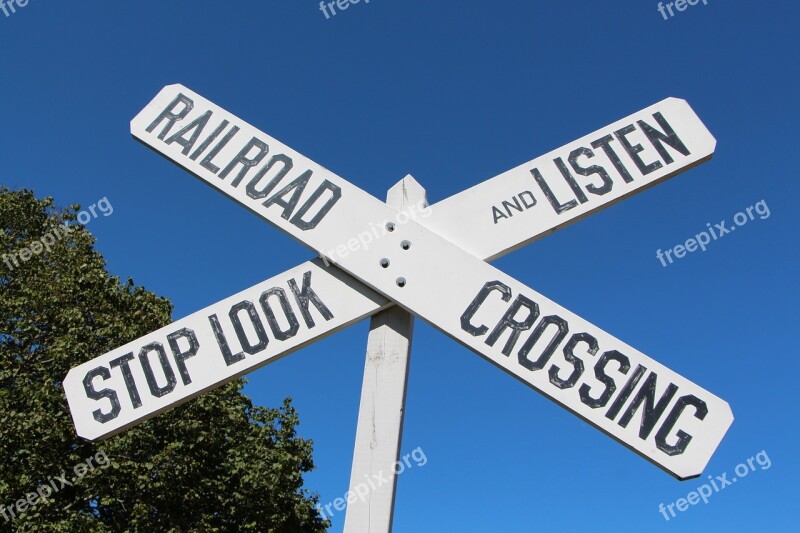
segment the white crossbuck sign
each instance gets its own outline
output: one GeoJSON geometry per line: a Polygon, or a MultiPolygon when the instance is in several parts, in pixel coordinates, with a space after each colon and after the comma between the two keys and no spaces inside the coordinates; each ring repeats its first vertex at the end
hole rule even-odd
{"type": "Polygon", "coordinates": [[[319,257],[72,369],[63,382],[78,435],[88,439],[106,438],[363,319],[396,305],[420,318],[678,478],[699,476],[734,419],[727,403],[486,262],[713,157],[715,140],[686,102],[672,97],[425,209],[424,213],[395,209],[181,85],[165,87],[130,123],[133,136],[312,249],[319,257]]]}

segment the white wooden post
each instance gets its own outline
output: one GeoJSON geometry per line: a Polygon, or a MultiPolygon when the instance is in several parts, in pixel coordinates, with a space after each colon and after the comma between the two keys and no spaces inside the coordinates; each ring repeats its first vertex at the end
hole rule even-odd
{"type": "MultiPolygon", "coordinates": [[[[397,479],[394,468],[395,463],[399,460],[407,379],[414,319],[412,315],[397,306],[372,316],[371,320],[350,483],[350,490],[355,496],[355,500],[348,504],[344,527],[345,533],[391,533],[397,479]]],[[[406,176],[387,192],[387,205],[411,215],[419,215],[419,208],[427,206],[426,191],[412,176],[406,176]]]]}

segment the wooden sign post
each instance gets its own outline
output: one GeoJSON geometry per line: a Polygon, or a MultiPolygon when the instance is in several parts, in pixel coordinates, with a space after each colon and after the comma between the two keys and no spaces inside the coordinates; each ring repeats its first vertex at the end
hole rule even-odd
{"type": "MultiPolygon", "coordinates": [[[[389,192],[388,205],[180,84],[165,87],[130,124],[133,136],[313,250],[319,257],[71,370],[63,382],[78,435],[91,439],[105,438],[369,316],[375,316],[370,336],[351,484],[397,460],[413,314],[681,480],[699,476],[734,419],[727,403],[486,262],[513,250],[711,158],[717,142],[685,101],[670,98],[427,208],[422,187],[408,177],[389,192]]],[[[391,490],[372,493],[368,502],[352,504],[347,529],[362,528],[366,519],[370,532],[390,529],[395,479],[391,490]]]]}

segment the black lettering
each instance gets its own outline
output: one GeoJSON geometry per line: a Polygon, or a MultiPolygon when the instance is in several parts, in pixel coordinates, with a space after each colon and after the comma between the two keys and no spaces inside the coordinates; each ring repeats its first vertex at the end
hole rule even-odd
{"type": "Polygon", "coordinates": [[[253,137],[240,151],[237,155],[226,167],[219,175],[220,179],[225,179],[229,174],[239,163],[242,167],[238,174],[231,183],[232,187],[237,187],[244,178],[251,168],[259,164],[267,154],[269,152],[269,148],[266,143],[255,137],[253,137]],[[253,157],[247,157],[254,146],[258,151],[253,157]]]}
{"type": "Polygon", "coordinates": [[[633,417],[639,406],[644,404],[644,411],[642,417],[639,436],[642,440],[646,440],[649,436],[659,419],[678,390],[677,386],[670,383],[662,395],[657,404],[655,404],[656,385],[657,377],[656,373],[651,373],[645,381],[641,388],[623,415],[619,422],[620,427],[626,427],[633,417]]]}
{"type": "Polygon", "coordinates": [[[523,345],[518,354],[519,363],[526,368],[533,371],[541,370],[549,361],[558,346],[568,333],[568,323],[562,318],[555,315],[550,315],[542,318],[528,339],[523,345]],[[527,357],[533,347],[540,339],[545,330],[551,325],[557,326],[557,331],[536,361],[532,361],[527,357]]]}
{"type": "Polygon", "coordinates": [[[553,364],[549,370],[549,378],[551,383],[561,389],[567,389],[573,387],[584,372],[584,364],[582,360],[574,355],[574,350],[578,343],[582,342],[588,345],[587,352],[592,356],[596,355],[599,348],[597,340],[588,333],[582,332],[573,335],[566,344],[563,350],[565,359],[568,363],[572,364],[574,368],[572,373],[566,380],[562,379],[558,376],[560,369],[557,365],[553,364]]]}
{"type": "Polygon", "coordinates": [[[187,155],[190,151],[196,142],[206,125],[212,115],[212,111],[207,111],[188,125],[180,130],[170,138],[165,141],[168,145],[176,142],[183,147],[182,152],[183,155],[187,155]],[[185,135],[191,131],[194,130],[190,138],[186,139],[185,135]]]}
{"type": "Polygon", "coordinates": [[[616,153],[610,145],[614,138],[609,134],[591,143],[592,148],[602,148],[622,178],[624,182],[629,183],[633,182],[633,178],[616,153]]]}
{"type": "Polygon", "coordinates": [[[636,122],[645,133],[648,139],[658,152],[664,161],[668,164],[673,163],[673,159],[669,153],[664,147],[662,142],[667,144],[686,157],[691,153],[660,112],[655,112],[653,116],[661,127],[663,132],[657,130],[642,120],[636,122]]]}
{"type": "Polygon", "coordinates": [[[526,209],[528,209],[536,205],[537,202],[532,192],[530,191],[524,191],[518,195],[526,209]],[[527,202],[525,197],[526,193],[530,199],[530,203],[527,202]]]}
{"type": "Polygon", "coordinates": [[[111,379],[111,374],[110,370],[102,366],[89,371],[86,375],[83,381],[84,388],[88,398],[95,400],[108,399],[111,404],[111,411],[107,413],[103,413],[100,409],[94,410],[93,415],[94,419],[101,423],[106,423],[114,419],[119,415],[121,408],[116,392],[111,389],[103,389],[98,391],[94,388],[93,381],[97,376],[105,380],[111,379]]]}
{"type": "Polygon", "coordinates": [[[145,375],[148,385],[153,396],[157,397],[161,397],[173,391],[177,382],[176,377],[172,369],[163,346],[157,342],[153,342],[143,347],[139,353],[139,360],[145,375]],[[166,383],[163,387],[159,387],[148,356],[151,351],[156,352],[164,374],[166,379],[166,383]]]}
{"type": "Polygon", "coordinates": [[[523,212],[523,207],[521,206],[517,197],[512,197],[513,203],[508,201],[503,201],[501,205],[506,211],[509,217],[514,216],[511,212],[512,207],[519,212],[523,212]]]}
{"type": "Polygon", "coordinates": [[[222,122],[209,137],[204,140],[198,148],[194,151],[190,157],[191,160],[195,161],[211,144],[227,127],[229,123],[227,120],[223,120],[222,122]]]}
{"type": "Polygon", "coordinates": [[[237,126],[233,126],[217,145],[205,156],[201,162],[201,166],[215,174],[220,170],[213,162],[213,160],[216,156],[230,141],[237,133],[241,129],[237,126]]]}
{"type": "Polygon", "coordinates": [[[557,214],[561,214],[561,213],[577,206],[579,204],[574,199],[562,204],[558,201],[549,186],[544,179],[538,168],[530,170],[535,180],[554,209],[557,214]]]}
{"type": "Polygon", "coordinates": [[[302,289],[299,289],[294,279],[289,279],[288,284],[293,293],[308,328],[313,328],[315,323],[309,309],[309,303],[313,303],[315,307],[321,314],[326,321],[330,320],[334,316],[328,308],[320,299],[310,285],[311,281],[311,270],[303,274],[302,289]]]}
{"type": "Polygon", "coordinates": [[[482,288],[460,318],[462,331],[463,330],[476,337],[484,335],[488,331],[488,327],[484,325],[478,326],[474,326],[471,321],[480,306],[481,306],[492,291],[496,290],[500,292],[503,301],[508,302],[511,297],[511,289],[500,281],[488,281],[482,288]]]}
{"type": "Polygon", "coordinates": [[[600,408],[606,405],[616,389],[615,380],[605,373],[605,369],[608,362],[614,360],[619,364],[619,371],[623,374],[627,374],[630,368],[630,361],[626,356],[615,350],[604,352],[594,367],[595,378],[606,386],[602,394],[597,398],[593,398],[589,395],[591,388],[586,384],[581,385],[579,392],[582,403],[592,408],[600,408]]]}
{"type": "Polygon", "coordinates": [[[209,320],[217,342],[219,346],[227,366],[230,366],[244,359],[245,357],[243,352],[239,352],[235,354],[232,353],[217,316],[216,314],[209,315],[209,320]]]}
{"type": "Polygon", "coordinates": [[[268,323],[275,338],[280,341],[288,339],[294,336],[299,329],[299,323],[291,307],[288,299],[284,290],[279,287],[275,287],[264,292],[260,297],[260,303],[267,318],[268,323]],[[289,328],[285,331],[282,331],[268,300],[271,295],[277,297],[282,310],[289,324],[289,328]]]}
{"type": "Polygon", "coordinates": [[[630,141],[625,136],[637,130],[633,125],[629,125],[619,130],[615,131],[615,135],[618,140],[639,169],[642,174],[646,175],[662,167],[661,161],[655,161],[650,164],[646,164],[638,154],[644,150],[641,144],[631,145],[630,141]]]}
{"type": "Polygon", "coordinates": [[[503,219],[509,218],[499,210],[496,206],[492,206],[493,214],[494,224],[497,224],[498,220],[502,218],[503,219]]]}
{"type": "Polygon", "coordinates": [[[614,420],[624,405],[647,370],[643,365],[637,365],[636,369],[635,369],[609,409],[606,413],[606,419],[614,420]]]}
{"type": "Polygon", "coordinates": [[[264,207],[269,207],[274,204],[278,205],[284,208],[281,217],[288,220],[296,207],[303,192],[312,174],[312,170],[307,170],[300,176],[263,203],[264,207]],[[292,193],[288,201],[283,197],[292,193]]]}
{"type": "Polygon", "coordinates": [[[276,154],[270,158],[269,162],[261,169],[257,173],[251,181],[247,184],[246,189],[248,196],[254,199],[259,199],[267,197],[277,185],[286,175],[290,171],[293,166],[293,162],[288,156],[281,154],[276,154]],[[281,168],[262,190],[258,190],[256,187],[263,178],[272,168],[277,163],[281,163],[281,168]]]}
{"type": "Polygon", "coordinates": [[[184,95],[179,93],[176,97],[161,113],[146,129],[146,132],[151,133],[165,118],[168,122],[159,134],[158,139],[163,140],[175,123],[184,119],[189,112],[193,109],[193,101],[184,95]],[[175,107],[180,104],[183,104],[183,108],[178,114],[174,113],[175,107]]]}
{"type": "Polygon", "coordinates": [[[673,429],[684,409],[691,404],[695,409],[694,417],[702,421],[708,413],[708,408],[705,402],[692,395],[689,395],[679,398],[656,435],[656,444],[659,449],[670,456],[681,455],[685,450],[693,437],[680,429],[677,433],[678,441],[672,446],[665,441],[673,429]]]}
{"type": "Polygon", "coordinates": [[[316,227],[338,201],[342,195],[340,187],[327,180],[325,180],[299,209],[290,222],[302,230],[308,230],[316,227]],[[321,207],[315,216],[309,221],[302,220],[302,218],[323,194],[326,190],[331,192],[331,197],[321,207]]]}
{"type": "Polygon", "coordinates": [[[141,398],[136,385],[134,379],[129,363],[135,358],[132,352],[131,352],[129,353],[110,361],[110,367],[112,368],[120,367],[126,387],[128,391],[132,405],[134,409],[141,407],[142,403],[141,398]]]}
{"type": "Polygon", "coordinates": [[[522,295],[518,295],[501,319],[490,335],[486,339],[485,343],[490,346],[494,346],[495,343],[505,330],[510,328],[512,332],[501,352],[507,356],[511,353],[519,337],[521,332],[530,329],[533,324],[539,315],[539,308],[537,304],[528,298],[522,295]],[[517,312],[524,307],[527,311],[527,316],[521,321],[514,318],[517,312]]]}
{"type": "Polygon", "coordinates": [[[555,164],[573,192],[580,202],[581,203],[586,203],[588,199],[585,194],[560,157],[553,160],[555,164]]]}
{"type": "Polygon", "coordinates": [[[245,300],[234,305],[229,312],[229,315],[238,339],[244,351],[248,354],[256,354],[265,348],[268,344],[269,339],[259,316],[253,303],[249,301],[245,300]],[[245,309],[258,338],[258,343],[254,345],[250,343],[245,330],[241,322],[239,315],[245,309]]]}
{"type": "Polygon", "coordinates": [[[184,385],[189,385],[192,381],[185,363],[186,359],[195,356],[199,349],[199,343],[195,334],[191,329],[183,328],[167,336],[170,347],[184,385]],[[184,351],[180,349],[179,342],[180,338],[185,338],[188,342],[188,348],[184,351]]]}
{"type": "Polygon", "coordinates": [[[579,157],[584,156],[588,158],[594,157],[594,152],[587,148],[579,148],[570,153],[568,161],[576,173],[582,176],[590,176],[595,174],[601,177],[603,185],[598,187],[593,184],[586,185],[586,189],[590,192],[597,195],[603,195],[612,190],[613,184],[611,178],[604,168],[597,165],[592,165],[587,167],[583,167],[576,161],[579,157]]]}

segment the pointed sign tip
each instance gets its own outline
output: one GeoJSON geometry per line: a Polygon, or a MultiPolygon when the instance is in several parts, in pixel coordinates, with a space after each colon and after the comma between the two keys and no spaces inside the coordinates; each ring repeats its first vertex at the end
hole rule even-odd
{"type": "Polygon", "coordinates": [[[388,190],[387,197],[387,203],[391,205],[403,206],[412,203],[424,202],[427,206],[427,194],[423,186],[412,176],[408,174],[388,190]]]}

